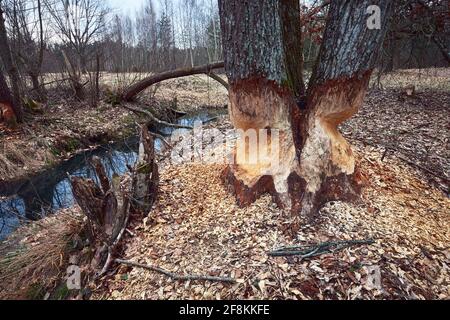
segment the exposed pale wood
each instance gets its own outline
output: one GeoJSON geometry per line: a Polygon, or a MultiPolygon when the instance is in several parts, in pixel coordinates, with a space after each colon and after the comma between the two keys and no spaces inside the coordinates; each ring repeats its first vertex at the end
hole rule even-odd
{"type": "MultiPolygon", "coordinates": [[[[356,1],[346,0],[331,0],[322,48],[305,98],[302,80],[302,60],[295,58],[301,50],[298,44],[301,38],[299,17],[291,9],[298,5],[298,1],[275,1],[263,0],[256,2],[233,0],[219,0],[224,48],[225,67],[230,84],[230,117],[235,128],[245,130],[253,129],[259,132],[262,128],[279,134],[279,165],[272,169],[271,164],[276,159],[268,152],[271,148],[268,138],[267,154],[258,154],[258,162],[250,165],[246,159],[241,161],[236,151],[235,163],[225,170],[223,178],[231,191],[235,193],[240,205],[248,205],[264,193],[270,192],[280,206],[291,210],[293,214],[312,217],[316,215],[323,204],[332,200],[355,200],[362,186],[361,176],[357,168],[351,147],[339,132],[338,126],[357,112],[362,103],[372,71],[387,29],[371,30],[367,27],[367,7],[373,3],[369,0],[356,1]]],[[[381,24],[385,26],[390,16],[391,0],[378,0],[377,4],[383,12],[381,24]]],[[[237,143],[248,144],[245,139],[237,143]]],[[[264,139],[257,132],[258,140],[264,139]]],[[[245,156],[254,151],[245,151],[245,156]]]]}
{"type": "Polygon", "coordinates": [[[95,257],[91,265],[95,268],[101,269],[98,276],[105,274],[113,261],[116,250],[126,230],[130,218],[131,210],[135,213],[148,214],[155,200],[159,181],[158,168],[156,161],[154,147],[154,141],[147,128],[143,126],[141,136],[139,158],[133,170],[131,178],[126,175],[122,177],[113,176],[111,183],[106,174],[105,168],[99,158],[94,157],[92,162],[99,179],[100,188],[93,180],[76,177],[70,177],[74,198],[88,219],[88,225],[92,243],[96,251],[95,257]],[[106,262],[102,262],[107,252],[106,262]]]}

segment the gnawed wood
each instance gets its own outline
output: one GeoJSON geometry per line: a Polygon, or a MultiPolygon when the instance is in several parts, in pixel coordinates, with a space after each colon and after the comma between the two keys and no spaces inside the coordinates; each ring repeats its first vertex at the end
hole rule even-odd
{"type": "Polygon", "coordinates": [[[158,186],[159,178],[158,166],[157,166],[156,161],[153,136],[149,134],[147,126],[143,126],[141,132],[139,156],[135,169],[133,183],[133,207],[138,210],[148,214],[156,198],[158,186]]]}
{"type": "Polygon", "coordinates": [[[108,269],[113,260],[116,253],[116,249],[120,242],[127,227],[130,218],[131,212],[139,214],[148,214],[156,198],[159,179],[154,147],[154,141],[145,125],[141,131],[139,158],[131,174],[126,174],[121,177],[114,175],[111,180],[107,176],[106,171],[100,159],[96,157],[93,158],[92,163],[99,181],[99,187],[93,180],[76,177],[70,177],[74,197],[88,220],[87,224],[91,242],[96,251],[91,265],[96,269],[101,270],[98,274],[103,275],[108,269]]]}
{"type": "MultiPolygon", "coordinates": [[[[298,216],[315,217],[322,205],[331,200],[357,200],[365,178],[359,173],[353,152],[349,144],[339,132],[339,125],[354,115],[362,104],[373,68],[386,31],[385,27],[380,30],[372,30],[367,27],[367,7],[372,4],[369,0],[356,1],[344,0],[331,2],[322,48],[306,95],[302,81],[302,60],[292,59],[301,48],[292,45],[300,41],[298,32],[288,32],[300,26],[298,15],[291,13],[289,7],[298,6],[298,1],[275,1],[263,0],[253,3],[236,0],[219,0],[224,48],[225,67],[230,83],[230,117],[235,128],[256,133],[258,143],[247,141],[247,136],[237,138],[237,144],[245,146],[243,151],[236,147],[234,163],[227,168],[222,176],[229,189],[235,194],[238,202],[242,206],[249,205],[264,193],[270,193],[278,204],[298,216]],[[278,141],[278,148],[273,155],[271,141],[278,141]],[[249,161],[250,155],[257,158],[256,163],[249,161]],[[260,145],[267,145],[261,154],[260,145]],[[251,19],[239,19],[243,14],[251,19]],[[265,131],[266,139],[261,133],[265,131]]],[[[382,26],[387,24],[392,3],[387,0],[378,0],[378,4],[383,11],[382,26]]]]}

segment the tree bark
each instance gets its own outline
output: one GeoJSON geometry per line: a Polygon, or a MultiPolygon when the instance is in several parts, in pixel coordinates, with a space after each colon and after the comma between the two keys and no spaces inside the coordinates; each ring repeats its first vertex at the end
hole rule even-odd
{"type": "Polygon", "coordinates": [[[17,122],[22,123],[24,119],[23,118],[22,96],[21,87],[21,80],[16,66],[13,59],[10,48],[5,25],[5,21],[3,15],[3,11],[0,5],[0,58],[4,65],[9,77],[11,85],[12,93],[12,102],[11,106],[14,112],[17,122]]]}
{"type": "Polygon", "coordinates": [[[235,162],[225,170],[223,177],[230,190],[236,194],[239,205],[248,205],[264,193],[271,193],[279,205],[295,213],[310,217],[315,216],[322,205],[329,200],[351,200],[357,197],[360,187],[360,179],[351,147],[338,131],[338,125],[355,114],[362,103],[380,46],[384,38],[391,5],[389,0],[368,1],[332,0],[321,50],[306,96],[302,77],[301,36],[298,0],[260,1],[220,0],[219,5],[223,37],[225,65],[230,85],[230,117],[235,128],[246,133],[239,136],[235,153],[235,162]],[[367,8],[374,4],[381,8],[382,30],[370,30],[367,26],[367,8]],[[252,130],[257,137],[258,148],[247,142],[252,130]],[[257,161],[249,161],[257,151],[257,161]]]}
{"type": "Polygon", "coordinates": [[[14,111],[12,107],[13,103],[12,97],[5,78],[2,72],[0,70],[0,122],[3,121],[9,126],[12,127],[16,126],[16,121],[17,123],[16,117],[14,111]]]}
{"type": "Polygon", "coordinates": [[[224,62],[218,62],[211,64],[190,68],[183,68],[165,72],[154,75],[144,79],[126,89],[122,96],[122,100],[126,101],[130,101],[137,95],[149,87],[155,84],[165,80],[183,77],[192,75],[201,74],[209,74],[212,70],[224,68],[224,62]]]}
{"type": "Polygon", "coordinates": [[[145,126],[141,132],[139,158],[133,170],[131,177],[125,175],[121,177],[115,176],[109,179],[100,158],[94,157],[92,163],[99,181],[98,186],[93,180],[76,177],[69,177],[75,199],[88,220],[87,227],[93,245],[96,249],[96,253],[91,265],[98,269],[103,265],[101,274],[105,273],[112,261],[116,248],[119,244],[129,221],[131,213],[147,215],[156,199],[159,181],[158,168],[155,156],[154,141],[145,126]],[[106,251],[108,255],[105,260],[106,251]]]}

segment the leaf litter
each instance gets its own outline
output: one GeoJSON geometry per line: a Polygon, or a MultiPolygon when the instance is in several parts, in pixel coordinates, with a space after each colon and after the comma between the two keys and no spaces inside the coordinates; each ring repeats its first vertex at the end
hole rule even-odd
{"type": "MultiPolygon", "coordinates": [[[[94,298],[127,299],[376,299],[448,299],[450,295],[449,277],[450,201],[439,185],[430,184],[430,176],[392,155],[383,157],[386,148],[365,142],[376,138],[382,141],[395,136],[389,128],[396,128],[397,119],[385,110],[394,107],[389,104],[379,105],[380,92],[371,91],[361,112],[343,129],[353,144],[359,163],[367,181],[361,199],[358,203],[331,202],[323,208],[318,221],[311,225],[304,221],[294,239],[285,232],[289,227],[289,215],[278,208],[267,194],[247,208],[239,208],[233,196],[228,193],[220,178],[224,166],[198,163],[165,166],[161,174],[161,188],[158,201],[148,218],[132,232],[136,235],[127,244],[123,258],[139,263],[157,266],[178,274],[199,274],[236,278],[237,284],[226,284],[218,282],[175,281],[160,274],[137,268],[117,266],[117,275],[104,281],[94,291],[94,298]],[[321,242],[354,240],[375,239],[372,245],[353,246],[307,259],[296,257],[270,257],[268,253],[276,248],[292,245],[308,245],[321,242]],[[380,109],[373,110],[375,103],[380,109]]],[[[417,114],[418,107],[407,105],[396,111],[409,119],[398,126],[407,130],[426,119],[432,122],[429,134],[442,143],[447,137],[439,125],[448,120],[448,106],[437,103],[422,116],[417,114]]],[[[430,146],[430,154],[440,159],[436,165],[444,174],[448,167],[448,150],[443,143],[435,144],[421,136],[422,131],[418,131],[415,138],[410,137],[398,144],[398,148],[415,139],[415,146],[430,146]]],[[[231,126],[224,117],[216,127],[223,130],[231,126]]],[[[435,92],[432,99],[448,99],[448,94],[435,92]]],[[[412,160],[421,160],[420,155],[412,160]]]]}

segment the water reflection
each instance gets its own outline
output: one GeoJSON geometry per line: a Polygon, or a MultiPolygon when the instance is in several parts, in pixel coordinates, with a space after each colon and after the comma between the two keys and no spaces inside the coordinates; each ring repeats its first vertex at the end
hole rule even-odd
{"type": "MultiPolygon", "coordinates": [[[[2,241],[24,221],[37,220],[48,214],[73,205],[74,201],[68,175],[90,178],[98,182],[98,179],[90,162],[93,156],[99,156],[110,178],[115,174],[122,174],[128,171],[137,160],[138,138],[136,137],[122,142],[108,145],[76,156],[56,167],[26,181],[7,185],[0,189],[0,241],[2,241]]],[[[177,121],[180,124],[193,126],[196,121],[207,121],[214,117],[215,113],[204,111],[193,115],[184,116],[177,121]]],[[[172,128],[159,128],[162,135],[170,135],[172,128]]],[[[156,139],[155,147],[158,152],[163,146],[162,141],[156,139]]]]}

